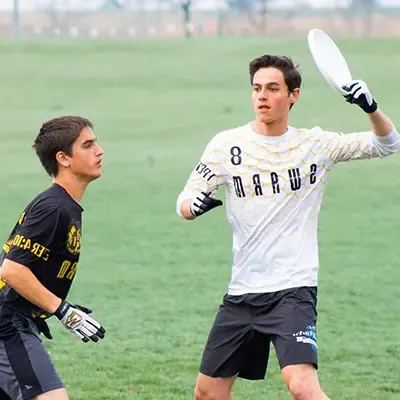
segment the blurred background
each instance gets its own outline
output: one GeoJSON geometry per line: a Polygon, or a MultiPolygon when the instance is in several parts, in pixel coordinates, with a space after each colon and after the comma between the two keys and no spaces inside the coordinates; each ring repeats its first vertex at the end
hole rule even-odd
{"type": "Polygon", "coordinates": [[[34,37],[46,36],[97,37],[140,37],[213,36],[289,35],[304,34],[310,25],[320,25],[332,34],[366,36],[400,36],[400,0],[0,0],[0,35],[34,37]]]}

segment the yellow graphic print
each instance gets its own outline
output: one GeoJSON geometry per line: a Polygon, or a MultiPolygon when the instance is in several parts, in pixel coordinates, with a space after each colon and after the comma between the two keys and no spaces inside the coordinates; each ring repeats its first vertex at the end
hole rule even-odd
{"type": "Polygon", "coordinates": [[[66,247],[67,247],[68,252],[72,254],[72,255],[76,255],[80,253],[81,243],[81,232],[76,223],[73,221],[70,226],[68,234],[66,247]]]}
{"type": "Polygon", "coordinates": [[[9,238],[5,244],[4,243],[3,249],[6,254],[8,253],[13,242],[13,238],[11,238],[13,237],[9,238]]]}
{"type": "Polygon", "coordinates": [[[75,311],[72,311],[67,317],[65,322],[65,326],[70,330],[74,329],[76,326],[80,324],[82,320],[82,316],[75,311]]]}
{"type": "MultiPolygon", "coordinates": [[[[37,257],[45,261],[49,260],[50,250],[41,244],[37,242],[32,241],[31,239],[26,237],[22,235],[17,234],[13,239],[11,245],[8,245],[8,251],[12,246],[16,246],[24,250],[28,251],[37,256],[37,257]]],[[[8,241],[3,249],[8,252],[6,248],[8,241]]]]}
{"type": "Polygon", "coordinates": [[[18,222],[19,224],[20,226],[24,220],[25,216],[25,211],[24,211],[19,218],[18,222]]]}
{"type": "Polygon", "coordinates": [[[65,260],[62,264],[59,271],[57,275],[57,278],[61,279],[66,278],[72,280],[74,277],[76,273],[78,266],[78,262],[71,263],[71,261],[67,260],[65,260]]]}

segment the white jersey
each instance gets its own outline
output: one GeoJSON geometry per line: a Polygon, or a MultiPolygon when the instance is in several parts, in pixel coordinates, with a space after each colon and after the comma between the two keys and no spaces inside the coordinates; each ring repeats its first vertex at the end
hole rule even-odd
{"type": "Polygon", "coordinates": [[[311,129],[298,129],[290,126],[286,133],[278,137],[261,136],[252,130],[251,123],[243,126],[217,134],[210,142],[177,201],[177,211],[180,216],[180,204],[186,199],[193,199],[200,192],[214,192],[221,186],[225,186],[227,218],[233,231],[233,268],[228,293],[233,295],[272,292],[295,287],[317,285],[319,263],[317,234],[318,216],[329,171],[336,162],[387,156],[400,149],[400,137],[395,129],[389,136],[380,137],[371,132],[343,134],[324,131],[318,127],[311,129]]]}

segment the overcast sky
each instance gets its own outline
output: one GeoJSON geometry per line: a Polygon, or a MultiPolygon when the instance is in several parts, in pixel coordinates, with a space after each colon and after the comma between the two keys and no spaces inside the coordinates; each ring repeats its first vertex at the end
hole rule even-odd
{"type": "MultiPolygon", "coordinates": [[[[21,10],[33,10],[39,8],[39,7],[44,8],[50,4],[57,4],[59,9],[66,9],[70,8],[77,9],[97,9],[100,5],[104,3],[104,0],[18,0],[19,4],[21,10]]],[[[282,7],[293,7],[296,3],[307,4],[313,7],[327,7],[344,6],[348,5],[351,0],[279,0],[274,0],[274,5],[282,7]]],[[[215,8],[222,7],[226,4],[224,0],[194,0],[194,5],[199,8],[215,8]]],[[[8,11],[13,9],[14,0],[0,0],[0,11],[8,11]]],[[[158,0],[136,0],[131,3],[146,4],[146,8],[152,8],[157,7],[158,0]]],[[[400,0],[380,0],[382,5],[393,6],[400,6],[400,0]]],[[[178,3],[180,0],[172,0],[178,3]]]]}

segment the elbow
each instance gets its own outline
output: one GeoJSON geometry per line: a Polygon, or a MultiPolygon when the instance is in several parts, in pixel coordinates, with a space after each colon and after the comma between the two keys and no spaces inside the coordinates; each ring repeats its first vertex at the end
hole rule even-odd
{"type": "Polygon", "coordinates": [[[400,137],[398,141],[399,142],[394,143],[391,145],[380,149],[379,154],[381,158],[387,157],[397,153],[400,148],[400,137]]]}
{"type": "Polygon", "coordinates": [[[12,262],[6,259],[3,263],[2,267],[0,269],[0,277],[3,281],[7,282],[8,285],[12,286],[17,282],[20,277],[21,273],[21,269],[16,265],[12,262]]]}
{"type": "Polygon", "coordinates": [[[382,136],[374,137],[374,143],[378,151],[378,155],[382,158],[387,157],[396,153],[400,148],[400,136],[395,127],[394,126],[390,134],[386,136],[382,136]]]}
{"type": "Polygon", "coordinates": [[[4,267],[1,267],[0,270],[0,279],[7,283],[11,285],[14,279],[13,280],[14,275],[10,270],[4,267]]]}

